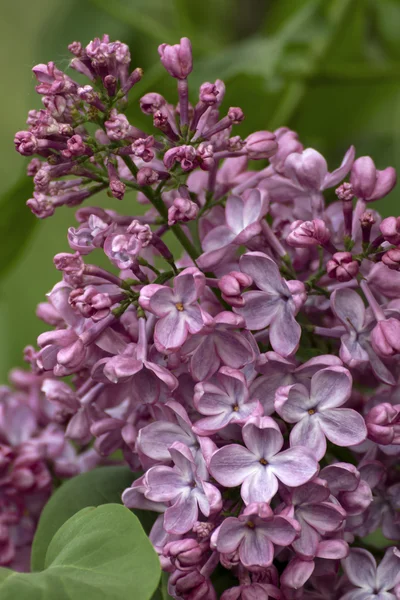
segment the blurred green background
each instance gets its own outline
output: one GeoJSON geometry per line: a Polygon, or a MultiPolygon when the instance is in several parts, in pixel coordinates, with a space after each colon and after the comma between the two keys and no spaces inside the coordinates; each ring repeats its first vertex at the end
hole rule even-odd
{"type": "MultiPolygon", "coordinates": [[[[132,67],[142,66],[146,77],[132,90],[129,111],[132,121],[145,128],[147,120],[138,112],[136,100],[147,91],[158,91],[175,100],[175,85],[158,63],[157,44],[164,42],[175,43],[182,35],[192,38],[196,69],[189,79],[194,102],[199,83],[222,78],[227,84],[226,106],[242,106],[247,119],[235,132],[243,136],[255,129],[272,129],[284,125],[297,129],[305,145],[317,148],[327,157],[330,167],[335,169],[350,144],[355,144],[358,155],[371,154],[380,169],[390,165],[400,168],[400,0],[182,0],[14,0],[3,4],[0,10],[1,67],[3,90],[1,95],[0,228],[0,382],[5,382],[9,368],[22,362],[22,349],[27,344],[34,344],[37,335],[47,327],[35,318],[35,308],[59,277],[52,264],[53,254],[67,250],[66,230],[74,221],[72,210],[61,210],[52,218],[43,222],[36,221],[25,207],[25,201],[30,195],[29,180],[23,176],[26,161],[13,150],[13,132],[25,128],[27,110],[41,106],[30,69],[37,63],[52,60],[62,69],[68,65],[67,44],[76,39],[86,43],[105,32],[131,45],[132,67]]],[[[398,213],[400,187],[378,206],[384,215],[398,213]]],[[[120,210],[115,200],[103,198],[102,202],[120,210]]],[[[124,212],[135,212],[125,201],[124,212]]]]}

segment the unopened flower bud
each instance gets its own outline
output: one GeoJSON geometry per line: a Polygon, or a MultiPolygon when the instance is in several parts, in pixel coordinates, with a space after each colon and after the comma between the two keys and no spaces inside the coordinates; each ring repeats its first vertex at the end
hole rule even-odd
{"type": "Polygon", "coordinates": [[[137,178],[137,183],[141,186],[151,185],[155,183],[159,180],[159,176],[157,172],[149,167],[143,167],[138,170],[136,180],[137,178]]]}
{"type": "Polygon", "coordinates": [[[388,250],[382,257],[382,262],[389,268],[393,270],[399,271],[400,269],[400,248],[393,248],[395,249],[388,250]]]}
{"type": "Polygon", "coordinates": [[[368,438],[378,444],[387,445],[395,443],[400,444],[400,405],[393,405],[387,402],[385,402],[373,407],[366,416],[365,419],[368,431],[368,438]]]}
{"type": "Polygon", "coordinates": [[[164,557],[170,557],[173,563],[181,570],[192,570],[192,568],[200,563],[205,551],[209,548],[209,544],[206,542],[199,543],[196,539],[188,538],[167,543],[163,550],[164,557]]]}
{"type": "Polygon", "coordinates": [[[60,253],[55,255],[53,261],[56,269],[62,271],[67,274],[81,276],[85,265],[79,252],[74,253],[76,254],[64,253],[60,253]]]}
{"type": "Polygon", "coordinates": [[[38,147],[38,143],[37,139],[31,132],[27,131],[20,131],[16,133],[14,140],[14,144],[16,149],[21,155],[26,156],[31,156],[37,151],[38,147]]]}
{"type": "Polygon", "coordinates": [[[245,148],[248,154],[249,158],[257,160],[262,159],[266,159],[275,154],[278,148],[278,145],[275,134],[268,131],[258,131],[248,136],[245,141],[245,148]]]}
{"type": "Polygon", "coordinates": [[[371,333],[371,343],[373,348],[378,355],[385,357],[390,357],[400,352],[400,321],[394,318],[389,318],[378,322],[371,333]]]}
{"type": "Polygon", "coordinates": [[[230,107],[228,111],[228,117],[232,124],[238,124],[242,121],[244,120],[244,114],[241,108],[237,107],[230,107]]]}
{"type": "Polygon", "coordinates": [[[318,245],[325,245],[330,239],[330,233],[324,221],[320,219],[315,219],[312,221],[304,221],[298,220],[292,223],[290,227],[290,232],[286,240],[290,246],[301,248],[318,245]]]}
{"type": "Polygon", "coordinates": [[[243,289],[252,285],[252,278],[248,275],[244,273],[236,271],[233,271],[223,276],[222,276],[218,284],[218,286],[222,293],[226,296],[236,296],[240,294],[243,289]]]}
{"type": "Polygon", "coordinates": [[[197,204],[188,199],[184,198],[175,198],[172,205],[168,210],[168,224],[171,226],[178,222],[186,222],[192,220],[196,218],[199,211],[197,204]]]}
{"type": "Polygon", "coordinates": [[[391,217],[384,218],[380,225],[380,230],[385,240],[391,244],[396,245],[400,244],[400,217],[391,216],[391,217]]]}
{"type": "Polygon", "coordinates": [[[187,171],[193,170],[197,165],[196,157],[197,157],[196,149],[193,147],[188,145],[184,145],[169,149],[165,154],[163,159],[165,167],[169,170],[174,166],[175,162],[179,162],[181,166],[182,170],[187,171]]]}
{"type": "Polygon", "coordinates": [[[301,308],[307,299],[307,294],[306,289],[304,283],[298,280],[287,280],[286,283],[292,295],[292,298],[294,302],[295,309],[296,314],[301,308]]]}
{"type": "Polygon", "coordinates": [[[134,219],[128,227],[127,230],[128,233],[134,234],[141,243],[142,247],[146,247],[152,241],[153,234],[149,225],[147,224],[141,224],[138,220],[134,219]]]}
{"type": "Polygon", "coordinates": [[[182,80],[187,78],[187,76],[191,73],[193,65],[192,58],[192,49],[190,40],[187,38],[181,38],[180,43],[175,45],[161,44],[157,49],[164,67],[172,77],[182,80]]]}
{"type": "Polygon", "coordinates": [[[159,110],[166,105],[166,101],[164,97],[157,93],[148,93],[143,96],[140,100],[140,107],[143,113],[148,115],[153,114],[159,110]]]}
{"type": "Polygon", "coordinates": [[[131,153],[141,159],[145,162],[150,162],[154,157],[154,136],[149,136],[146,138],[140,138],[134,141],[131,146],[131,153]]]}
{"type": "Polygon", "coordinates": [[[216,104],[218,96],[218,89],[216,85],[208,82],[204,82],[200,87],[199,97],[200,101],[205,104],[212,105],[216,104]]]}
{"type": "Polygon", "coordinates": [[[340,201],[348,202],[352,200],[354,196],[353,188],[351,184],[347,182],[342,183],[337,189],[336,187],[335,193],[340,201]]]}
{"type": "Polygon", "coordinates": [[[212,169],[215,163],[213,148],[212,144],[206,143],[208,142],[204,142],[198,145],[196,158],[201,169],[207,171],[212,169]]]}
{"type": "Polygon", "coordinates": [[[349,281],[355,277],[359,270],[359,263],[353,259],[351,252],[336,252],[327,263],[326,268],[328,275],[333,279],[335,279],[340,282],[345,282],[349,281]]]}

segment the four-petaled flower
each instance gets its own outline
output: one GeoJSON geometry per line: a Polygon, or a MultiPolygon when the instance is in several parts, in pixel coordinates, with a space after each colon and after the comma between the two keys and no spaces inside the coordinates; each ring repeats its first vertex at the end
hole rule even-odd
{"type": "Polygon", "coordinates": [[[302,445],[311,449],[319,461],[326,453],[326,438],[338,446],[354,446],[365,440],[367,432],[363,417],[353,409],[345,408],[339,408],[349,399],[352,388],[352,379],[348,370],[343,367],[337,366],[320,370],[312,377],[310,390],[302,384],[296,384],[279,388],[276,393],[275,400],[275,409],[285,422],[296,424],[290,432],[290,442],[292,446],[302,445]]]}
{"type": "Polygon", "coordinates": [[[318,473],[318,463],[312,451],[307,448],[299,446],[280,452],[284,442],[282,434],[276,422],[271,417],[251,417],[241,431],[245,446],[233,444],[222,447],[213,454],[210,463],[210,474],[221,484],[226,487],[235,487],[241,485],[241,497],[247,505],[253,502],[269,502],[278,491],[278,481],[291,486],[299,486],[313,478],[318,473]]]}

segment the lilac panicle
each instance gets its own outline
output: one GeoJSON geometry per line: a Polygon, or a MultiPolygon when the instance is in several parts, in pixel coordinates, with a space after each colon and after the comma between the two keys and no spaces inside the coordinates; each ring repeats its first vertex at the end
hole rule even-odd
{"type": "Polygon", "coordinates": [[[61,277],[36,312],[45,325],[35,347],[26,346],[24,356],[31,370],[11,372],[11,387],[0,388],[0,565],[27,571],[31,542],[41,511],[53,489],[55,477],[63,479],[102,464],[123,463],[140,475],[121,495],[126,507],[159,513],[149,536],[168,579],[168,594],[175,600],[217,600],[216,580],[228,580],[221,600],[370,600],[392,600],[399,595],[400,477],[397,465],[400,454],[399,358],[400,354],[400,218],[366,210],[366,204],[388,195],[397,181],[393,167],[378,170],[370,156],[358,157],[352,145],[335,171],[331,171],[319,150],[305,147],[296,132],[282,126],[273,132],[258,130],[242,138],[238,127],[245,117],[241,107],[222,108],[226,85],[220,80],[202,83],[192,106],[189,101],[189,77],[194,67],[190,40],[183,37],[177,45],[161,44],[158,51],[166,73],[177,81],[177,101],[149,90],[138,103],[149,124],[142,131],[126,109],[130,91],[144,76],[142,69],[131,64],[129,47],[104,35],[84,46],[76,41],[69,46],[72,70],[88,80],[82,84],[50,62],[32,68],[44,108],[29,112],[26,126],[14,136],[15,150],[31,159],[27,170],[35,189],[27,205],[38,218],[50,218],[60,206],[76,207],[76,222],[66,233],[70,251],[56,254],[53,262],[61,277]],[[380,529],[389,542],[383,559],[376,562],[362,538],[380,529]],[[100,191],[107,191],[112,208],[79,205],[100,191]],[[141,210],[116,212],[117,201],[133,207],[137,198],[141,210]],[[335,188],[337,201],[326,204],[325,190],[335,188]],[[263,161],[255,171],[252,160],[263,161]]]}

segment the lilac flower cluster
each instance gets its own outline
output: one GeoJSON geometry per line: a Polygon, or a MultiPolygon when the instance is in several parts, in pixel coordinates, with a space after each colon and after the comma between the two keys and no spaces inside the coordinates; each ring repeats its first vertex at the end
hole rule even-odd
{"type": "Polygon", "coordinates": [[[42,385],[49,393],[53,381],[48,379],[46,385],[41,375],[16,369],[9,374],[13,388],[4,386],[0,388],[0,564],[9,566],[18,571],[29,571],[31,544],[40,513],[51,495],[54,485],[54,477],[58,480],[71,477],[95,467],[102,458],[93,450],[88,450],[78,453],[71,443],[65,437],[64,427],[54,419],[54,405],[46,399],[42,391],[42,385]]]}
{"type": "Polygon", "coordinates": [[[400,407],[399,382],[400,332],[400,217],[381,218],[368,204],[389,194],[396,182],[394,168],[378,170],[370,157],[356,157],[352,146],[337,169],[330,171],[320,152],[303,146],[296,133],[283,126],[274,132],[258,131],[243,139],[231,131],[245,117],[240,107],[222,108],[225,89],[222,81],[201,84],[197,102],[189,104],[188,77],[193,68],[190,40],[159,47],[161,62],[177,83],[179,100],[177,107],[155,92],[140,99],[141,110],[153,120],[153,130],[142,132],[124,114],[128,92],[143,77],[140,69],[131,70],[128,47],[105,36],[83,47],[77,41],[70,45],[72,67],[91,81],[82,87],[52,63],[33,68],[45,109],[29,112],[29,130],[16,133],[15,146],[22,155],[35,155],[27,168],[35,183],[34,197],[26,203],[39,218],[50,216],[58,205],[74,206],[103,188],[120,201],[132,188],[148,211],[142,216],[121,216],[116,211],[84,206],[75,213],[78,225],[67,230],[71,252],[55,255],[54,264],[64,275],[38,308],[38,316],[54,329],[38,336],[38,348],[27,353],[34,375],[52,408],[50,420],[64,425],[66,439],[81,445],[91,443],[102,458],[120,450],[130,468],[144,472],[122,496],[125,506],[159,512],[150,536],[165,571],[169,573],[169,594],[178,600],[217,599],[212,577],[215,571],[229,570],[238,583],[223,592],[222,600],[280,599],[385,600],[400,598],[400,552],[394,545],[400,538],[400,407]],[[378,566],[361,539],[380,528],[391,546],[378,566]],[[170,230],[185,251],[179,258],[162,238],[170,230]],[[90,253],[101,249],[111,264],[108,270],[90,262],[90,253]],[[335,187],[337,200],[327,205],[323,191],[335,187]],[[72,375],[72,385],[61,379],[72,375]]]}

